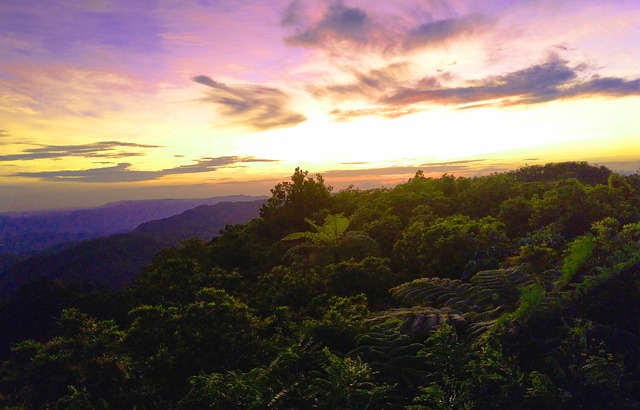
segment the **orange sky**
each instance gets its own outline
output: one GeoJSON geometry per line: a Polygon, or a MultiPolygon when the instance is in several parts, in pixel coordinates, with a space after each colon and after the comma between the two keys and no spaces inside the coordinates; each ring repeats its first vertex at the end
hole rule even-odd
{"type": "Polygon", "coordinates": [[[640,7],[636,1],[432,1],[186,1],[0,1],[0,212],[48,208],[92,206],[123,199],[202,197],[241,193],[266,195],[274,184],[290,176],[296,166],[321,174],[338,189],[352,183],[365,188],[406,181],[418,168],[433,176],[449,173],[470,176],[552,161],[585,160],[630,173],[640,169],[640,7]]]}

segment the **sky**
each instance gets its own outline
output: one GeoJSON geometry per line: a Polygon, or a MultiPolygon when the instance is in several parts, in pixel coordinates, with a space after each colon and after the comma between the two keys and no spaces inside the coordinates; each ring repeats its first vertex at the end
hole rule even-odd
{"type": "Polygon", "coordinates": [[[95,206],[118,200],[181,197],[205,197],[234,194],[266,195],[277,182],[288,179],[296,167],[320,174],[337,190],[352,184],[363,189],[402,183],[419,169],[434,177],[446,173],[463,176],[484,175],[530,165],[571,160],[593,162],[623,173],[640,170],[640,3],[634,1],[572,0],[392,0],[386,1],[340,0],[144,0],[0,0],[0,212],[95,206]]]}

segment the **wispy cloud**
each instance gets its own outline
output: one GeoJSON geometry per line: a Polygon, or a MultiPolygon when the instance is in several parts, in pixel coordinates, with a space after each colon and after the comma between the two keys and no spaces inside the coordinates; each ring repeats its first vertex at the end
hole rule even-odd
{"type": "Polygon", "coordinates": [[[346,101],[355,101],[366,105],[361,108],[334,108],[330,113],[336,121],[348,121],[354,118],[364,116],[376,116],[391,119],[414,113],[419,110],[409,107],[395,107],[378,103],[379,99],[399,88],[408,78],[408,63],[397,62],[380,68],[376,68],[365,72],[357,71],[352,71],[353,81],[343,83],[315,85],[308,88],[309,92],[317,98],[326,99],[338,106],[346,101]]]}
{"type": "Polygon", "coordinates": [[[409,75],[406,64],[396,64],[362,73],[355,71],[353,81],[345,83],[318,85],[310,88],[311,93],[318,98],[327,98],[337,105],[330,113],[337,121],[345,121],[362,116],[376,116],[384,118],[395,118],[428,109],[434,106],[452,106],[459,109],[467,109],[491,106],[509,106],[537,104],[557,100],[591,97],[620,97],[640,95],[640,79],[627,79],[616,77],[600,77],[596,75],[586,75],[587,65],[580,63],[573,65],[556,55],[551,55],[547,61],[518,70],[502,74],[455,84],[456,75],[448,71],[440,70],[416,80],[409,75]],[[347,109],[339,107],[346,102],[350,102],[347,109]],[[353,108],[353,104],[358,104],[362,107],[353,108]]]}
{"type": "Polygon", "coordinates": [[[408,106],[420,103],[436,105],[458,105],[480,103],[492,100],[494,105],[507,106],[543,103],[549,101],[579,97],[598,96],[621,96],[640,95],[640,79],[628,80],[612,77],[603,78],[595,77],[579,78],[581,67],[570,67],[566,61],[554,56],[544,63],[533,65],[524,69],[501,75],[474,81],[466,85],[448,88],[434,87],[409,86],[401,88],[379,101],[385,105],[398,106],[408,106]]]}
{"type": "Polygon", "coordinates": [[[94,168],[78,170],[66,170],[31,172],[19,172],[9,176],[39,179],[45,181],[64,181],[97,183],[129,182],[154,180],[171,175],[190,174],[212,172],[222,168],[235,167],[239,164],[259,162],[276,162],[277,160],[255,158],[251,157],[225,156],[221,157],[207,157],[197,160],[196,163],[165,169],[148,171],[131,169],[132,163],[122,163],[109,167],[94,168]]]}
{"type": "Polygon", "coordinates": [[[487,159],[475,159],[471,160],[465,160],[449,161],[443,162],[427,163],[419,165],[422,167],[429,167],[452,166],[458,166],[466,164],[469,164],[480,163],[488,161],[487,159]]]}
{"type": "Polygon", "coordinates": [[[346,122],[358,117],[369,116],[374,116],[389,119],[397,118],[421,111],[420,109],[388,107],[383,106],[381,107],[347,110],[335,109],[329,112],[337,122],[346,122]]]}
{"type": "Polygon", "coordinates": [[[384,67],[372,69],[364,72],[355,70],[351,73],[354,79],[351,82],[345,83],[318,85],[310,86],[309,91],[314,95],[318,97],[327,97],[334,100],[344,100],[345,98],[356,99],[360,98],[373,99],[377,99],[382,92],[387,92],[401,85],[408,74],[408,64],[399,62],[390,64],[384,67]]]}
{"type": "Polygon", "coordinates": [[[140,156],[146,155],[144,152],[129,150],[132,148],[136,149],[159,148],[160,146],[156,145],[140,144],[127,142],[113,141],[102,141],[93,143],[80,145],[41,145],[34,148],[28,148],[17,154],[4,155],[0,155],[0,161],[13,161],[43,159],[51,159],[69,157],[102,158],[120,158],[140,156]]]}
{"type": "Polygon", "coordinates": [[[306,120],[305,116],[290,109],[289,104],[290,96],[284,92],[278,89],[261,85],[252,85],[230,86],[216,81],[205,75],[200,75],[192,78],[194,82],[204,85],[209,88],[207,95],[203,100],[214,104],[222,115],[229,119],[232,123],[244,125],[257,130],[291,127],[306,120]]]}

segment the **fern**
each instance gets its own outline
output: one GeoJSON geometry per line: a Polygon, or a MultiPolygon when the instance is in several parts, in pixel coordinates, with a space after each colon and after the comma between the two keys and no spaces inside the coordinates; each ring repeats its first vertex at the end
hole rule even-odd
{"type": "Polygon", "coordinates": [[[530,272],[531,267],[525,264],[513,268],[492,270],[478,272],[469,282],[444,278],[422,278],[396,287],[391,290],[392,295],[398,299],[413,306],[409,308],[384,312],[380,315],[380,319],[393,317],[402,319],[401,330],[415,336],[425,337],[430,330],[441,324],[453,324],[461,328],[466,328],[470,336],[475,339],[491,328],[496,327],[501,315],[512,314],[517,316],[503,316],[502,322],[518,317],[526,321],[545,297],[544,288],[530,272]]]}
{"type": "MultiPolygon", "coordinates": [[[[462,313],[454,309],[446,307],[442,308],[422,307],[416,307],[412,308],[406,308],[394,309],[386,311],[384,316],[378,317],[379,320],[385,320],[392,319],[400,321],[399,331],[403,334],[411,335],[415,339],[417,338],[422,339],[420,335],[425,336],[434,328],[444,324],[452,325],[461,329],[465,329],[467,325],[467,321],[462,313]]],[[[372,319],[375,323],[376,318],[372,319]]]]}
{"type": "Polygon", "coordinates": [[[311,220],[307,218],[304,220],[308,223],[315,229],[315,232],[298,232],[292,233],[284,237],[283,240],[291,240],[306,239],[318,245],[336,245],[339,239],[344,235],[348,228],[350,223],[349,219],[342,213],[338,214],[330,214],[326,216],[324,223],[322,226],[317,225],[311,220]]]}
{"type": "Polygon", "coordinates": [[[410,336],[400,330],[403,322],[400,318],[392,317],[382,321],[373,318],[374,323],[367,332],[357,336],[355,340],[358,347],[348,354],[352,356],[357,356],[370,365],[372,369],[380,373],[383,379],[406,386],[417,386],[423,378],[427,362],[426,358],[419,355],[425,344],[414,342],[410,336]]]}
{"type": "Polygon", "coordinates": [[[592,255],[595,245],[593,237],[589,236],[583,236],[576,239],[568,245],[567,255],[564,259],[562,265],[562,276],[554,283],[554,287],[559,290],[563,290],[574,278],[578,272],[586,263],[592,255]]]}
{"type": "Polygon", "coordinates": [[[416,304],[435,307],[456,305],[469,306],[469,310],[477,306],[470,301],[471,293],[469,292],[470,284],[458,280],[454,280],[446,278],[421,278],[408,283],[403,284],[391,289],[392,295],[396,298],[410,304],[416,304]]]}
{"type": "Polygon", "coordinates": [[[410,304],[437,307],[447,307],[454,308],[463,312],[479,312],[493,309],[499,306],[514,306],[518,299],[519,293],[518,288],[535,282],[534,278],[528,273],[529,265],[522,265],[514,268],[483,271],[479,272],[468,282],[443,278],[424,278],[400,285],[391,290],[392,295],[398,299],[410,304]]]}

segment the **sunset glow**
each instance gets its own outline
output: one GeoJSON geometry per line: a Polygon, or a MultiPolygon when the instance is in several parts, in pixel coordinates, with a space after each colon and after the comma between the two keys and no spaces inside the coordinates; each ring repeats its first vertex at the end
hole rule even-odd
{"type": "Polygon", "coordinates": [[[320,174],[337,189],[353,184],[365,188],[404,181],[421,168],[427,175],[479,175],[553,161],[590,161],[624,173],[640,170],[640,7],[637,1],[397,1],[214,1],[18,1],[0,0],[0,212],[50,208],[92,206],[115,200],[175,197],[204,197],[232,194],[263,194],[298,167],[320,174]]]}

